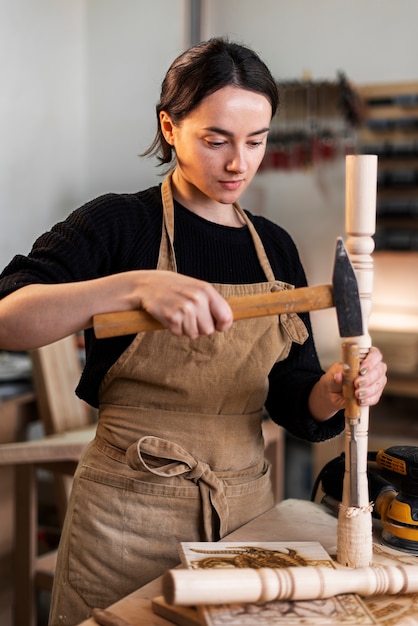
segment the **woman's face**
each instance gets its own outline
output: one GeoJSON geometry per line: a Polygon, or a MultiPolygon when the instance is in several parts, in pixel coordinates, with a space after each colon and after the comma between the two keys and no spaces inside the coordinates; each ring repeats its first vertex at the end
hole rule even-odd
{"type": "MultiPolygon", "coordinates": [[[[232,86],[227,86],[208,96],[177,126],[173,124],[168,114],[163,111],[160,116],[161,127],[167,141],[175,148],[177,164],[173,177],[174,195],[190,209],[199,212],[199,207],[205,209],[219,205],[230,205],[238,200],[250,183],[264,156],[272,112],[269,100],[261,94],[232,86]]],[[[204,214],[210,220],[210,215],[204,214]]]]}

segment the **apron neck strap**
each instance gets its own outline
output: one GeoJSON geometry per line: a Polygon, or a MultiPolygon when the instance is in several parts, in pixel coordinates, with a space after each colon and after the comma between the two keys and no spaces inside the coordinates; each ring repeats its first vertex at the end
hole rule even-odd
{"type": "Polygon", "coordinates": [[[245,222],[249,230],[253,240],[256,251],[257,257],[268,281],[273,283],[276,279],[269,261],[262,242],[260,237],[253,224],[247,215],[243,210],[238,203],[234,203],[234,208],[237,212],[242,218],[245,222]]]}
{"type": "Polygon", "coordinates": [[[173,197],[171,189],[171,181],[173,172],[170,172],[162,183],[161,191],[163,207],[163,217],[162,232],[157,269],[164,270],[169,270],[177,272],[177,266],[174,249],[174,208],[173,197]]]}

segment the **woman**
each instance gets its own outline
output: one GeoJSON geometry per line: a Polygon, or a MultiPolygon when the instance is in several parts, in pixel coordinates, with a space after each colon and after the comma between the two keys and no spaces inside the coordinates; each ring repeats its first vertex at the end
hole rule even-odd
{"type": "MultiPolygon", "coordinates": [[[[334,436],[343,429],[342,365],[336,363],[324,374],[317,359],[308,315],[283,315],[233,323],[227,296],[259,294],[307,284],[295,245],[287,233],[269,221],[243,211],[237,203],[262,162],[270,123],[278,104],[276,84],[264,63],[249,48],[217,38],[191,48],[174,61],[164,80],[157,109],[158,131],[150,152],[171,170],[163,184],[134,194],[109,194],[90,202],[38,239],[29,257],[16,257],[3,273],[0,283],[0,347],[16,351],[42,345],[81,330],[86,330],[86,366],[76,393],[99,410],[98,433],[79,466],[61,542],[50,624],[74,625],[91,615],[92,608],[108,605],[176,564],[179,541],[215,540],[269,509],[273,504],[268,464],[264,461],[261,418],[264,405],[273,419],[297,436],[315,442],[334,436]],[[96,341],[91,326],[93,314],[139,308],[145,309],[164,324],[166,331],[96,341]]],[[[368,406],[377,403],[385,383],[386,367],[377,348],[371,350],[355,383],[358,401],[368,406]]]]}

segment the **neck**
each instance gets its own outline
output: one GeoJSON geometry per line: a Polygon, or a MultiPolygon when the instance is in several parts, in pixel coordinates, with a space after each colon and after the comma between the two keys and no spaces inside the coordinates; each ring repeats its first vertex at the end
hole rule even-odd
{"type": "Polygon", "coordinates": [[[221,225],[238,228],[243,226],[246,222],[233,204],[223,204],[212,199],[202,194],[194,196],[186,190],[181,190],[176,183],[176,173],[174,172],[172,179],[172,193],[175,200],[192,212],[207,220],[221,225]]]}

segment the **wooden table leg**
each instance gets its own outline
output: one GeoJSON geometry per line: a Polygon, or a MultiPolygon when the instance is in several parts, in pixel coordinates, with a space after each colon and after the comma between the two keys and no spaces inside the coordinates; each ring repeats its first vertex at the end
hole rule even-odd
{"type": "Polygon", "coordinates": [[[14,626],[36,626],[36,602],[34,584],[34,576],[37,551],[37,495],[36,470],[33,464],[15,465],[15,547],[14,570],[14,626]]]}

